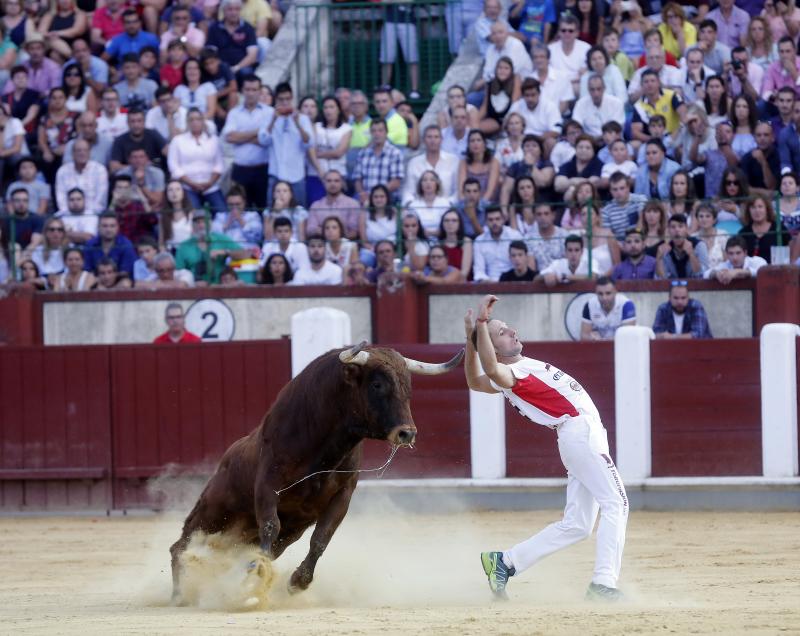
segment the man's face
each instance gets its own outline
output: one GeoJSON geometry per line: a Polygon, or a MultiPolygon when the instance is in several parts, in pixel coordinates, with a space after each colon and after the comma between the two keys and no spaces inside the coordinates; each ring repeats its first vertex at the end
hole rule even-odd
{"type": "Polygon", "coordinates": [[[716,43],[716,39],[717,35],[715,30],[709,27],[705,27],[700,30],[700,40],[704,42],[713,47],[716,43]]]}
{"type": "Polygon", "coordinates": [[[308,253],[310,262],[314,264],[321,264],[325,259],[325,243],[318,239],[316,239],[308,242],[308,253]]]}
{"type": "Polygon", "coordinates": [[[789,42],[781,42],[778,47],[779,57],[782,62],[788,62],[793,61],[796,55],[794,46],[789,42]]]}
{"type": "Polygon", "coordinates": [[[565,247],[565,256],[568,262],[572,267],[576,267],[580,262],[583,250],[583,245],[576,242],[568,242],[565,247]]]}
{"type": "Polygon", "coordinates": [[[119,229],[118,221],[114,218],[102,218],[99,222],[99,235],[104,240],[111,240],[115,239],[118,233],[119,229]]]}
{"type": "Polygon", "coordinates": [[[371,136],[373,143],[380,146],[386,142],[387,136],[387,130],[385,125],[381,124],[371,125],[370,130],[371,136]]]}
{"type": "Polygon", "coordinates": [[[134,37],[139,33],[141,26],[140,18],[136,15],[128,15],[123,19],[125,33],[126,32],[129,36],[134,37]]]}
{"type": "Polygon", "coordinates": [[[43,43],[35,42],[30,44],[25,48],[29,55],[30,61],[35,65],[39,65],[43,60],[45,51],[45,47],[43,43]]]}
{"type": "Polygon", "coordinates": [[[240,19],[241,8],[241,4],[233,2],[223,8],[223,13],[225,21],[231,24],[238,22],[240,19]]]}
{"type": "Polygon", "coordinates": [[[175,263],[166,259],[165,259],[156,264],[155,269],[157,276],[159,280],[168,281],[174,280],[175,263]]]}
{"type": "Polygon", "coordinates": [[[625,246],[627,254],[632,257],[637,258],[641,255],[644,249],[644,244],[642,238],[639,234],[630,234],[625,237],[625,246]]]}
{"type": "Polygon", "coordinates": [[[341,176],[336,172],[328,172],[324,178],[324,184],[326,192],[329,196],[336,196],[342,192],[343,186],[343,181],[341,176]]]}
{"type": "Polygon", "coordinates": [[[682,244],[688,233],[687,225],[685,223],[681,223],[677,221],[671,221],[668,225],[668,229],[671,239],[677,244],[682,244]]]}
{"type": "Polygon", "coordinates": [[[153,261],[157,253],[157,251],[153,246],[144,244],[137,247],[137,251],[138,255],[148,266],[153,263],[153,261]]]}
{"type": "Polygon", "coordinates": [[[726,250],[726,254],[733,268],[739,269],[743,267],[745,262],[746,254],[745,250],[739,246],[732,246],[726,250]]]}
{"type": "Polygon", "coordinates": [[[205,239],[206,233],[206,224],[204,216],[198,216],[193,218],[192,223],[192,232],[193,236],[197,239],[205,239]]]}
{"type": "Polygon", "coordinates": [[[31,181],[35,178],[37,170],[35,164],[29,161],[26,161],[20,165],[20,176],[23,181],[31,181]]]}
{"type": "Polygon", "coordinates": [[[394,248],[389,243],[381,243],[376,250],[377,264],[384,269],[391,269],[393,266],[393,262],[395,254],[394,248]]]}
{"type": "Polygon", "coordinates": [[[800,100],[794,102],[792,118],[795,125],[800,126],[800,100]]]}
{"type": "Polygon", "coordinates": [[[755,133],[754,133],[756,142],[759,149],[763,151],[767,151],[773,146],[774,138],[771,125],[762,123],[756,126],[755,133]]]}
{"type": "Polygon", "coordinates": [[[29,210],[29,195],[25,191],[15,193],[12,197],[12,205],[14,210],[16,214],[22,215],[26,214],[29,210]]]}
{"type": "Polygon", "coordinates": [[[492,21],[496,20],[499,16],[501,12],[501,5],[499,0],[485,0],[484,5],[484,12],[487,18],[492,21]]]}
{"type": "Polygon", "coordinates": [[[425,146],[428,152],[435,153],[439,152],[442,140],[440,130],[432,128],[427,130],[424,136],[424,140],[425,146]]]}
{"type": "Polygon", "coordinates": [[[140,74],[140,66],[138,62],[130,61],[126,61],[123,65],[122,69],[125,79],[131,82],[135,82],[139,78],[140,74]]]}
{"type": "Polygon", "coordinates": [[[594,149],[592,143],[587,140],[580,140],[576,145],[576,157],[581,161],[587,162],[591,160],[594,155],[594,149]]]}
{"type": "Polygon", "coordinates": [[[68,209],[71,214],[82,214],[85,209],[85,201],[84,196],[78,192],[74,192],[68,195],[68,209]]]}
{"type": "Polygon", "coordinates": [[[524,101],[526,105],[529,110],[534,110],[538,105],[540,94],[539,90],[533,88],[529,88],[524,91],[523,96],[524,101]]]}
{"type": "Polygon", "coordinates": [[[82,115],[78,122],[78,130],[81,137],[88,140],[92,140],[96,137],[97,127],[97,122],[94,116],[87,117],[82,115]]]}
{"type": "Polygon", "coordinates": [[[275,228],[275,235],[277,239],[280,243],[287,243],[291,240],[292,236],[292,228],[287,225],[282,225],[275,228]]]}
{"type": "Polygon", "coordinates": [[[136,113],[128,113],[128,121],[129,131],[135,136],[140,136],[143,134],[145,127],[145,117],[143,113],[136,112],[136,113]]]}
{"type": "MultiPolygon", "coordinates": [[[[733,131],[732,126],[722,123],[717,126],[715,130],[716,140],[718,144],[731,144],[733,137],[733,131]]],[[[800,109],[796,109],[795,112],[796,115],[800,115],[800,109]]]]}
{"type": "Polygon", "coordinates": [[[498,355],[504,357],[513,357],[519,355],[522,350],[522,345],[518,338],[516,330],[499,320],[493,319],[487,325],[491,341],[494,348],[498,355]]]}
{"type": "Polygon", "coordinates": [[[603,310],[607,313],[613,308],[616,294],[616,287],[611,283],[603,285],[598,285],[596,288],[596,294],[599,302],[603,310]]]}
{"type": "Polygon", "coordinates": [[[611,147],[610,151],[615,163],[620,164],[624,163],[629,157],[627,147],[624,142],[615,142],[611,147]]]}
{"type": "Polygon", "coordinates": [[[507,30],[504,24],[500,22],[496,22],[491,26],[490,41],[500,50],[506,43],[508,36],[507,30]]]}
{"type": "Polygon", "coordinates": [[[630,188],[626,179],[610,183],[610,188],[611,194],[614,200],[619,203],[624,203],[628,200],[630,193],[630,188]]]}
{"type": "Polygon", "coordinates": [[[117,110],[119,106],[119,101],[118,96],[114,93],[108,92],[110,93],[105,93],[102,97],[102,106],[104,111],[109,114],[114,114],[117,110]]]}
{"type": "Polygon", "coordinates": [[[166,322],[170,332],[178,333],[183,331],[185,327],[185,317],[183,311],[178,308],[171,308],[166,314],[166,322]]]}
{"type": "Polygon", "coordinates": [[[778,92],[776,102],[777,108],[781,116],[786,117],[784,118],[791,116],[795,102],[795,96],[793,92],[792,93],[786,92],[778,92]]]}
{"type": "Polygon", "coordinates": [[[688,288],[684,285],[676,285],[670,288],[670,304],[674,312],[680,315],[684,313],[689,301],[689,297],[688,288]]]}
{"type": "Polygon", "coordinates": [[[477,205],[480,200],[480,186],[477,184],[466,184],[464,187],[464,198],[466,202],[473,205],[477,205]]]}
{"type": "Polygon", "coordinates": [[[378,92],[373,97],[373,104],[377,112],[381,117],[385,117],[390,111],[392,107],[392,103],[390,95],[384,92],[378,92]]]}
{"type": "Polygon", "coordinates": [[[282,114],[288,114],[292,112],[293,108],[293,97],[292,93],[288,92],[282,92],[276,96],[275,101],[275,106],[278,112],[282,114]]]}
{"type": "Polygon", "coordinates": [[[746,51],[740,51],[732,54],[732,61],[739,62],[742,64],[744,69],[747,70],[748,62],[749,62],[748,55],[746,51]]]}
{"type": "Polygon", "coordinates": [[[126,202],[130,200],[131,194],[131,182],[123,180],[119,180],[114,186],[113,191],[113,198],[120,202],[126,202]]]}
{"type": "Polygon", "coordinates": [[[74,57],[76,61],[82,64],[90,57],[90,50],[85,40],[81,39],[74,40],[72,52],[74,57]]]}
{"type": "Polygon", "coordinates": [[[350,111],[356,119],[360,119],[366,114],[368,105],[367,100],[364,96],[360,94],[352,97],[350,104],[350,111]]]}
{"type": "Polygon", "coordinates": [[[136,149],[130,153],[129,160],[131,167],[137,170],[144,169],[147,165],[149,159],[144,149],[136,149]]]}
{"type": "Polygon", "coordinates": [[[261,88],[260,83],[252,81],[246,81],[243,86],[243,93],[246,106],[251,108],[257,104],[261,88]]]}
{"type": "Polygon", "coordinates": [[[658,72],[661,70],[665,62],[665,54],[663,50],[659,49],[651,49],[647,54],[646,59],[648,68],[658,72]]]}
{"type": "Polygon", "coordinates": [[[642,80],[641,84],[643,93],[648,96],[653,96],[657,94],[659,90],[659,81],[657,76],[652,75],[648,74],[642,80]]]}
{"type": "Polygon", "coordinates": [[[495,236],[501,234],[503,229],[504,221],[502,213],[498,211],[494,211],[487,214],[486,218],[486,222],[489,229],[491,233],[495,236]]]}
{"type": "Polygon", "coordinates": [[[80,139],[73,144],[73,156],[74,162],[80,166],[85,165],[89,161],[90,155],[90,151],[88,141],[80,139]]]}
{"type": "Polygon", "coordinates": [[[113,266],[109,265],[98,265],[97,270],[97,278],[103,287],[110,288],[114,286],[116,282],[116,273],[113,266]]]}
{"type": "Polygon", "coordinates": [[[592,78],[589,82],[589,92],[593,102],[595,105],[599,105],[602,101],[604,93],[604,84],[601,78],[592,78]]]}
{"type": "Polygon", "coordinates": [[[451,125],[453,130],[458,133],[463,133],[466,129],[468,121],[468,117],[467,112],[464,108],[459,108],[453,111],[451,118],[451,125]]]}
{"type": "Polygon", "coordinates": [[[560,23],[559,30],[560,38],[563,43],[567,45],[574,43],[577,37],[577,26],[572,23],[560,23]]]}
{"type": "Polygon", "coordinates": [[[532,54],[533,67],[539,71],[542,71],[548,67],[549,63],[549,59],[546,50],[540,48],[536,48],[532,54]]]}
{"type": "Polygon", "coordinates": [[[538,206],[534,212],[534,217],[540,231],[542,230],[546,230],[553,226],[555,216],[553,210],[548,206],[538,206]]]}
{"type": "Polygon", "coordinates": [[[523,250],[512,247],[509,251],[509,256],[511,264],[514,270],[518,272],[522,272],[527,270],[527,253],[523,250]]]}

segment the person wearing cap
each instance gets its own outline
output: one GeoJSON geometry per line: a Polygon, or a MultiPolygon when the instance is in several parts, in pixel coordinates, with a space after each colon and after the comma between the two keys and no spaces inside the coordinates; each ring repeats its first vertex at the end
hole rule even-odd
{"type": "MultiPolygon", "coordinates": [[[[62,69],[57,63],[45,56],[46,47],[44,37],[39,32],[34,32],[27,37],[23,45],[24,50],[28,53],[29,58],[22,66],[28,71],[28,88],[46,95],[52,88],[60,87],[62,82],[62,69]]],[[[14,91],[14,82],[7,81],[3,90],[4,95],[14,91]]]]}

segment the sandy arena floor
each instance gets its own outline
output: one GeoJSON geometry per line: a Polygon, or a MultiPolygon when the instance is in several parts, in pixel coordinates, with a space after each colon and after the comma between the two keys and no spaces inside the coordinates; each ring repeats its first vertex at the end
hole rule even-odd
{"type": "Polygon", "coordinates": [[[289,599],[284,591],[288,575],[301,559],[307,537],[275,563],[277,572],[269,611],[236,612],[169,606],[168,546],[178,535],[179,517],[91,518],[0,518],[0,634],[208,634],[231,633],[307,634],[423,634],[427,636],[478,634],[625,634],[641,633],[800,634],[800,515],[789,513],[632,513],[621,583],[630,601],[614,607],[583,603],[582,596],[591,574],[593,539],[547,559],[511,582],[509,604],[492,603],[478,558],[479,550],[506,547],[559,516],[558,511],[411,516],[387,508],[378,514],[349,516],[318,565],[316,579],[307,592],[289,599]]]}

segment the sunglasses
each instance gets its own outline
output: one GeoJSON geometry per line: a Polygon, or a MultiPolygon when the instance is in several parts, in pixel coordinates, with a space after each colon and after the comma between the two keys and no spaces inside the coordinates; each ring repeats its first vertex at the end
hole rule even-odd
{"type": "Polygon", "coordinates": [[[739,186],[738,181],[732,180],[726,180],[725,183],[725,185],[735,185],[739,186]]]}
{"type": "Polygon", "coordinates": [[[573,29],[569,29],[561,28],[560,31],[562,33],[573,33],[577,30],[573,29]]]}
{"type": "Polygon", "coordinates": [[[671,287],[684,287],[688,286],[688,281],[684,280],[673,280],[669,283],[671,287]]]}
{"type": "Polygon", "coordinates": [[[65,228],[61,227],[51,227],[46,231],[55,232],[64,232],[65,230],[65,228]]]}

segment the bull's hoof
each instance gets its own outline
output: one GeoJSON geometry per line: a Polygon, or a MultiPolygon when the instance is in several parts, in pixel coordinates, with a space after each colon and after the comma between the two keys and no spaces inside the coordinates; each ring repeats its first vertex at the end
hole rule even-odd
{"type": "Polygon", "coordinates": [[[170,602],[172,606],[179,607],[183,607],[187,605],[181,594],[175,590],[174,590],[172,594],[170,602]]]}
{"type": "Polygon", "coordinates": [[[288,590],[290,594],[295,594],[305,590],[308,588],[313,579],[313,574],[306,571],[302,571],[298,569],[292,575],[288,584],[288,590]]]}

